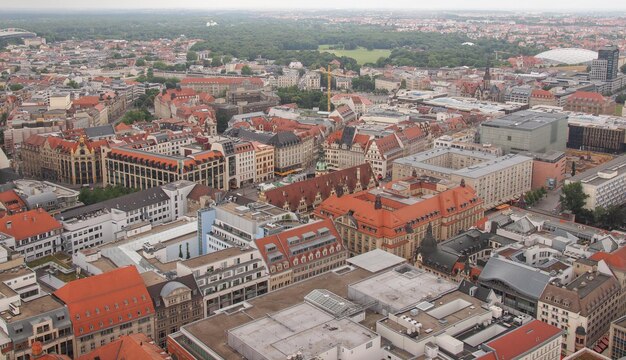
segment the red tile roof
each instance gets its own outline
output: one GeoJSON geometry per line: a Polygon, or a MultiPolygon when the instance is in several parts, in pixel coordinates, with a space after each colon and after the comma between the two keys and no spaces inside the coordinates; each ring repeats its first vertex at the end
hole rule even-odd
{"type": "Polygon", "coordinates": [[[144,334],[141,333],[122,336],[112,342],[98,348],[84,355],[77,357],[76,360],[96,360],[94,359],[109,360],[123,359],[130,360],[153,360],[168,359],[169,355],[162,349],[155,345],[153,341],[144,334]]]}
{"type": "Polygon", "coordinates": [[[17,194],[14,190],[8,190],[0,193],[0,201],[4,206],[9,214],[11,214],[26,210],[27,208],[25,203],[17,194]]]}
{"type": "Polygon", "coordinates": [[[598,93],[592,92],[578,91],[573,94],[569,96],[566,100],[568,102],[578,101],[583,100],[602,103],[606,101],[605,97],[598,93]]]}
{"type": "Polygon", "coordinates": [[[496,339],[485,344],[495,351],[496,357],[500,360],[510,360],[515,359],[524,354],[545,345],[556,337],[560,336],[562,330],[556,327],[538,320],[532,320],[532,321],[496,339]]]}
{"type": "Polygon", "coordinates": [[[554,94],[549,91],[541,89],[536,89],[531,92],[531,97],[534,98],[539,98],[550,99],[554,98],[554,94]]]}
{"type": "Polygon", "coordinates": [[[62,229],[62,225],[53,217],[41,208],[6,216],[0,219],[0,232],[8,234],[14,237],[18,241],[22,241],[31,237],[57,230],[59,231],[62,229]]]}
{"type": "Polygon", "coordinates": [[[71,318],[75,336],[78,337],[142,318],[154,314],[154,308],[150,297],[140,274],[134,266],[130,266],[116,269],[106,273],[70,282],[53,293],[67,305],[71,318]]]}
{"type": "Polygon", "coordinates": [[[611,269],[616,269],[622,272],[626,272],[626,246],[625,246],[617,250],[612,253],[600,252],[594,254],[589,258],[596,261],[604,260],[611,269]]]}
{"type": "Polygon", "coordinates": [[[76,107],[84,108],[85,107],[94,107],[99,104],[100,100],[99,96],[84,96],[77,99],[73,100],[72,104],[76,107]]]}
{"type": "Polygon", "coordinates": [[[312,206],[316,198],[317,193],[319,192],[322,200],[329,198],[333,189],[336,193],[343,190],[343,186],[347,185],[349,192],[353,192],[360,182],[360,189],[366,189],[370,188],[370,184],[376,184],[375,176],[369,163],[358,166],[333,172],[310,179],[298,182],[285,186],[269,190],[264,193],[265,201],[277,207],[283,208],[284,204],[288,203],[290,211],[295,211],[299,208],[301,199],[303,198],[308,208],[312,206]]]}

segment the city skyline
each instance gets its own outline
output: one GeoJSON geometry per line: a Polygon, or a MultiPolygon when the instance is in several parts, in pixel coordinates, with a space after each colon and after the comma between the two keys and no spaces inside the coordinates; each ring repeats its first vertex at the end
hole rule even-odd
{"type": "Polygon", "coordinates": [[[273,10],[284,9],[288,10],[301,9],[344,9],[391,10],[402,9],[431,11],[436,10],[484,10],[513,11],[517,10],[540,11],[586,11],[591,10],[597,12],[616,10],[626,10],[626,4],[618,4],[610,0],[602,0],[591,3],[587,1],[578,0],[570,1],[554,1],[549,3],[539,0],[531,0],[519,3],[515,2],[504,3],[493,0],[477,0],[470,3],[459,0],[446,0],[426,4],[404,0],[397,1],[392,4],[385,3],[382,7],[380,2],[375,0],[353,1],[352,0],[339,2],[326,0],[317,1],[309,4],[297,3],[297,5],[290,1],[276,0],[267,1],[262,4],[251,0],[236,0],[225,3],[209,4],[205,2],[196,0],[184,0],[173,2],[162,0],[138,0],[131,3],[119,0],[115,0],[104,3],[100,2],[91,3],[75,0],[60,0],[52,2],[40,0],[28,0],[17,3],[4,5],[5,10],[41,10],[46,11],[62,9],[86,10],[143,9],[230,9],[234,10],[249,9],[258,9],[273,10]]]}

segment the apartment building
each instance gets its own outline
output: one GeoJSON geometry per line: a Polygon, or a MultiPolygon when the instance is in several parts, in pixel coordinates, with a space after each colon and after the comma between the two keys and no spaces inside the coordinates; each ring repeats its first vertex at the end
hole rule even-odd
{"type": "Polygon", "coordinates": [[[274,147],[270,145],[265,144],[255,141],[251,141],[251,143],[254,148],[254,155],[255,157],[254,162],[256,169],[255,182],[265,182],[270,180],[274,178],[274,147]]]}
{"type": "Polygon", "coordinates": [[[98,246],[131,236],[157,225],[173,221],[186,214],[188,210],[187,197],[198,185],[189,181],[180,181],[144,190],[101,202],[64,211],[57,216],[63,227],[63,232],[61,236],[62,244],[58,249],[70,254],[75,254],[81,250],[98,246]]]}
{"type": "Polygon", "coordinates": [[[172,118],[176,115],[178,107],[180,107],[182,103],[194,105],[199,102],[199,95],[194,89],[188,88],[182,89],[168,89],[158,94],[155,98],[154,104],[155,110],[155,116],[159,118],[166,119],[172,118]]]}
{"type": "Polygon", "coordinates": [[[224,155],[227,171],[226,176],[229,189],[233,189],[238,188],[256,181],[256,174],[257,168],[256,164],[255,149],[251,142],[247,141],[238,141],[220,137],[211,142],[211,150],[217,151],[224,155]]]}
{"type": "Polygon", "coordinates": [[[166,280],[147,286],[147,290],[151,298],[154,305],[155,311],[153,326],[155,336],[154,340],[158,346],[165,349],[167,336],[176,332],[183,326],[187,324],[203,318],[205,313],[203,298],[202,294],[198,288],[192,274],[180,277],[173,280],[166,280]]]}
{"type": "Polygon", "coordinates": [[[475,190],[479,198],[483,199],[485,210],[515,199],[531,189],[533,158],[517,154],[511,154],[499,157],[488,153],[452,148],[438,148],[396,160],[393,169],[393,181],[413,176],[419,176],[424,175],[449,180],[457,184],[463,183],[475,190]]]}
{"type": "Polygon", "coordinates": [[[126,147],[117,148],[102,148],[103,166],[103,185],[119,185],[131,188],[145,189],[180,180],[187,180],[203,184],[216,189],[225,189],[229,186],[225,179],[225,170],[224,155],[218,152],[209,150],[196,153],[186,156],[164,155],[126,147]]]}
{"type": "Polygon", "coordinates": [[[529,85],[523,85],[521,86],[515,86],[508,89],[505,93],[505,98],[504,96],[506,102],[512,102],[524,104],[528,104],[530,100],[532,90],[529,85]]]}
{"type": "Polygon", "coordinates": [[[107,140],[100,140],[92,141],[84,136],[68,139],[56,136],[38,135],[33,135],[24,142],[21,152],[22,162],[22,168],[25,176],[31,177],[74,185],[90,185],[102,182],[102,163],[100,153],[100,148],[107,144],[107,140]]]}
{"type": "Polygon", "coordinates": [[[345,265],[348,253],[344,246],[337,230],[330,218],[301,226],[259,239],[254,242],[259,250],[269,270],[269,286],[271,292],[286,286],[298,283],[309,278],[345,265]]]}
{"type": "Polygon", "coordinates": [[[333,195],[321,203],[313,213],[318,218],[332,218],[338,231],[350,254],[361,254],[374,249],[381,249],[406,259],[413,259],[416,255],[417,250],[427,233],[429,227],[432,227],[432,232],[437,239],[445,239],[473,226],[483,217],[483,204],[474,190],[467,186],[459,186],[433,195],[429,194],[419,197],[408,196],[383,189],[375,189],[359,192],[349,195],[333,195]]]}
{"type": "Polygon", "coordinates": [[[401,84],[401,81],[395,79],[382,77],[377,77],[375,80],[375,89],[380,90],[387,90],[388,92],[392,92],[400,88],[401,84]]]}
{"type": "Polygon", "coordinates": [[[549,91],[541,89],[533,89],[530,95],[529,102],[529,106],[531,107],[539,105],[552,106],[557,106],[557,100],[553,93],[549,91]]]}
{"type": "Polygon", "coordinates": [[[232,91],[241,89],[246,90],[254,90],[262,88],[265,84],[261,78],[249,77],[208,77],[206,78],[183,78],[180,83],[181,88],[190,88],[198,92],[202,92],[207,93],[213,96],[218,96],[227,91],[232,91]]]}
{"type": "Polygon", "coordinates": [[[575,112],[581,112],[596,115],[604,114],[607,115],[614,115],[616,106],[615,101],[610,98],[604,97],[599,93],[580,91],[578,91],[567,97],[565,101],[564,110],[575,112]]]}
{"type": "Polygon", "coordinates": [[[61,249],[61,239],[62,225],[57,220],[41,208],[32,210],[7,216],[0,218],[0,242],[12,250],[17,252],[23,255],[28,262],[55,253],[61,249]]]}
{"type": "Polygon", "coordinates": [[[192,274],[203,297],[205,316],[214,315],[218,310],[238,304],[268,292],[268,284],[269,280],[268,271],[258,250],[250,247],[244,248],[232,247],[176,263],[176,271],[179,277],[192,274]]]}
{"type": "Polygon", "coordinates": [[[588,196],[585,204],[585,208],[592,210],[599,206],[604,208],[614,205],[618,206],[626,203],[626,155],[624,155],[571,177],[565,180],[565,184],[580,182],[584,191],[588,196]]]}
{"type": "Polygon", "coordinates": [[[566,147],[567,131],[567,115],[560,113],[549,113],[537,111],[520,111],[492,120],[481,123],[480,128],[480,139],[482,144],[489,144],[493,146],[501,147],[505,153],[535,152],[540,153],[552,150],[557,151],[564,151],[566,147]]]}
{"type": "Polygon", "coordinates": [[[134,266],[121,267],[109,272],[69,282],[52,294],[64,303],[68,309],[75,339],[74,344],[74,356],[78,357],[113,341],[122,335],[127,335],[135,333],[143,333],[154,339],[154,331],[153,327],[155,310],[142,278],[134,266]]]}
{"type": "Polygon", "coordinates": [[[569,355],[586,347],[592,347],[598,339],[608,331],[610,326],[610,320],[616,318],[620,309],[619,302],[621,289],[617,280],[611,275],[595,272],[584,272],[567,285],[552,283],[548,284],[542,294],[537,304],[537,318],[545,322],[564,330],[562,351],[563,355],[569,355]]]}
{"type": "Polygon", "coordinates": [[[32,358],[32,344],[36,341],[41,342],[43,352],[65,355],[73,358],[74,338],[70,316],[67,307],[51,295],[44,295],[33,300],[19,304],[13,310],[0,313],[0,329],[9,340],[10,344],[3,353],[7,359],[20,360],[28,360],[32,358]]]}

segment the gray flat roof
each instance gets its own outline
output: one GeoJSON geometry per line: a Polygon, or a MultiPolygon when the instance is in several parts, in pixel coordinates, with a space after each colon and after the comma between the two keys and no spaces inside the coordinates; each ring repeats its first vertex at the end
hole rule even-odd
{"type": "Polygon", "coordinates": [[[526,110],[517,112],[492,120],[482,123],[481,126],[521,130],[532,131],[551,124],[553,122],[562,120],[567,121],[567,114],[559,113],[550,113],[528,110],[526,110]]]}
{"type": "Polygon", "coordinates": [[[457,288],[457,285],[449,281],[442,279],[435,275],[408,265],[402,265],[393,270],[384,272],[359,282],[349,285],[349,288],[355,290],[376,300],[382,304],[386,304],[397,311],[407,308],[420,302],[428,298],[446,293],[457,288]]]}
{"type": "Polygon", "coordinates": [[[404,263],[406,260],[389,252],[379,249],[375,249],[366,253],[347,259],[347,262],[353,265],[369,271],[373,273],[404,263]]]}

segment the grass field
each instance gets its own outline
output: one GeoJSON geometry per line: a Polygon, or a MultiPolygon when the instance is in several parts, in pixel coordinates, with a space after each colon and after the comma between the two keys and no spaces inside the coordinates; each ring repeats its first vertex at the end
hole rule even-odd
{"type": "Polygon", "coordinates": [[[324,52],[322,51],[332,53],[338,56],[344,56],[354,58],[358,64],[362,64],[370,62],[375,62],[381,57],[387,57],[391,54],[391,50],[381,49],[368,50],[362,47],[352,50],[332,50],[328,49],[331,45],[320,45],[317,51],[324,52]]]}

